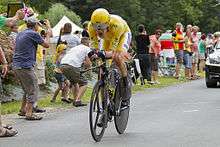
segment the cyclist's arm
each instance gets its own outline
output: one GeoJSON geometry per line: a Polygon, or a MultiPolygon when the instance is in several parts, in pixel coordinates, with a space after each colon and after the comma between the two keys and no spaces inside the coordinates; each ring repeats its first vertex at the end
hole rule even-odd
{"type": "Polygon", "coordinates": [[[124,39],[125,39],[125,35],[122,34],[124,34],[124,30],[123,25],[116,25],[118,26],[114,28],[113,33],[112,39],[110,40],[109,49],[115,51],[122,51],[123,49],[123,45],[122,47],[123,43],[124,39]]]}
{"type": "Polygon", "coordinates": [[[97,37],[95,29],[92,27],[91,23],[89,23],[88,26],[88,30],[90,38],[91,44],[91,48],[98,49],[99,49],[99,46],[98,37],[97,37]]]}

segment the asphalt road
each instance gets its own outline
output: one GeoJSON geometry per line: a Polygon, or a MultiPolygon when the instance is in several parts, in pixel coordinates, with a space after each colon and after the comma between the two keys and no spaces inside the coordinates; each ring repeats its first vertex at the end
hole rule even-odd
{"type": "Polygon", "coordinates": [[[80,108],[73,108],[72,110],[62,111],[47,114],[42,121],[32,122],[28,122],[16,116],[8,119],[16,122],[14,126],[19,129],[19,133],[16,137],[0,139],[0,147],[77,147],[81,146],[90,147],[108,146],[115,147],[137,147],[141,146],[148,147],[219,147],[220,145],[220,88],[208,89],[205,87],[204,80],[198,80],[191,82],[182,84],[161,89],[153,89],[140,92],[134,95],[132,99],[132,106],[129,123],[126,133],[122,135],[118,135],[114,127],[114,123],[111,123],[107,129],[101,142],[95,143],[90,135],[88,119],[88,107],[80,108]]]}

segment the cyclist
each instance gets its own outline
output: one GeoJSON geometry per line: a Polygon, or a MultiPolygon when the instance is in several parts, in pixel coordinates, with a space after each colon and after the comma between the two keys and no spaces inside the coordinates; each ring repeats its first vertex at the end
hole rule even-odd
{"type": "Polygon", "coordinates": [[[93,48],[97,50],[97,51],[102,50],[104,50],[104,53],[107,58],[112,57],[113,60],[119,68],[120,71],[122,76],[122,94],[123,100],[122,105],[127,106],[131,95],[129,88],[129,84],[127,76],[128,76],[125,61],[129,59],[130,57],[127,51],[129,48],[131,41],[131,32],[129,27],[125,20],[124,20],[119,16],[110,14],[107,10],[102,8],[98,8],[92,13],[90,22],[89,22],[88,26],[88,30],[91,41],[91,48],[93,48]]]}

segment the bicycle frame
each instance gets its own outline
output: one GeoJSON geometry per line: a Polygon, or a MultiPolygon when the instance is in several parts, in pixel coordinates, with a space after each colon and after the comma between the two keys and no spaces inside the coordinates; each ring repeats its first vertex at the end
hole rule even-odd
{"type": "Polygon", "coordinates": [[[106,62],[104,62],[99,65],[90,69],[98,68],[98,80],[93,89],[93,93],[91,97],[90,104],[89,118],[90,122],[90,130],[94,140],[96,141],[100,141],[103,135],[108,122],[111,122],[113,117],[114,117],[115,126],[118,133],[120,134],[124,133],[125,130],[127,125],[129,114],[129,105],[126,109],[125,107],[121,108],[122,98],[122,94],[120,89],[121,83],[121,77],[119,73],[117,68],[114,63],[109,66],[108,66],[106,62]],[[100,118],[99,117],[100,113],[102,115],[101,119],[103,123],[101,131],[96,127],[97,123],[100,118]],[[100,100],[98,97],[99,93],[99,91],[102,96],[100,100]],[[97,105],[98,110],[94,111],[96,107],[97,105]],[[95,111],[95,117],[92,116],[95,111]],[[101,91],[99,90],[102,89],[101,91]]]}

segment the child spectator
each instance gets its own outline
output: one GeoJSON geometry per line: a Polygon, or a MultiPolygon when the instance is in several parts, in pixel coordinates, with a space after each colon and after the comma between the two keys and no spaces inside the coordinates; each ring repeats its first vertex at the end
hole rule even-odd
{"type": "Polygon", "coordinates": [[[65,51],[67,47],[67,42],[65,41],[61,41],[59,45],[57,46],[56,50],[55,57],[54,61],[56,65],[56,68],[54,70],[54,74],[56,79],[58,83],[58,87],[55,91],[53,96],[51,100],[51,102],[55,102],[56,100],[57,95],[58,95],[61,89],[62,92],[61,97],[61,101],[68,103],[70,103],[69,99],[68,101],[68,97],[69,85],[70,85],[68,80],[66,78],[62,73],[59,68],[60,66],[60,62],[65,53],[65,51]]]}
{"type": "Polygon", "coordinates": [[[204,34],[202,34],[201,39],[199,42],[198,49],[199,47],[199,72],[203,72],[205,67],[205,60],[206,46],[206,35],[204,34]]]}

